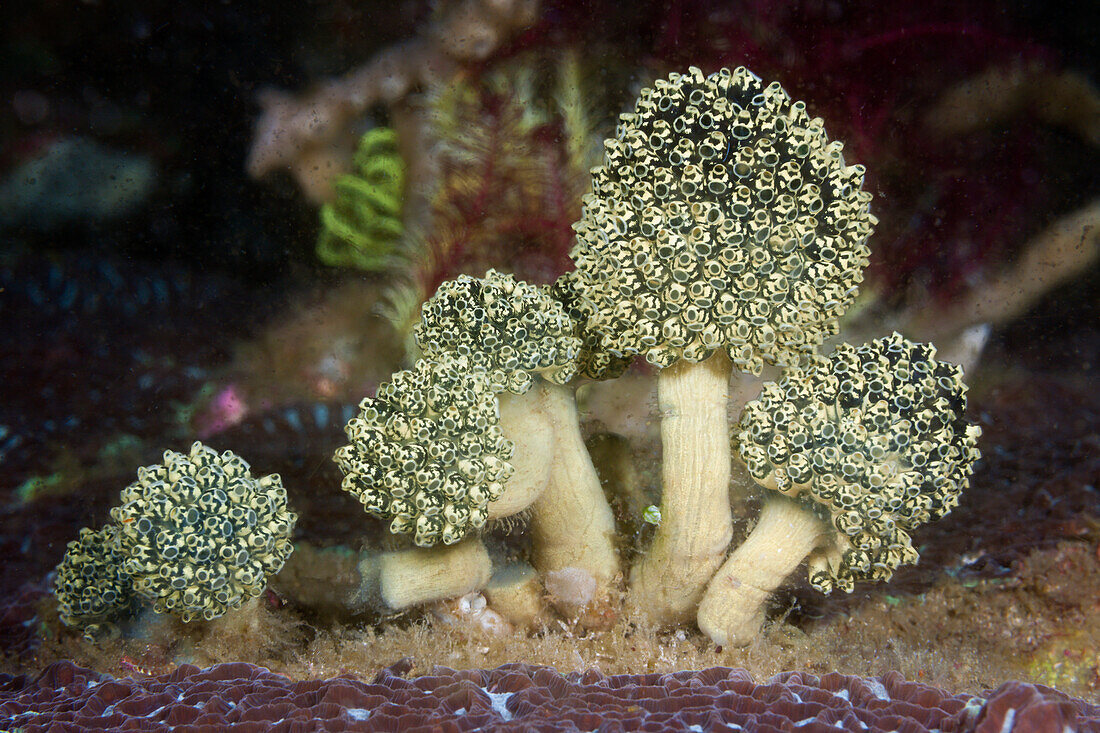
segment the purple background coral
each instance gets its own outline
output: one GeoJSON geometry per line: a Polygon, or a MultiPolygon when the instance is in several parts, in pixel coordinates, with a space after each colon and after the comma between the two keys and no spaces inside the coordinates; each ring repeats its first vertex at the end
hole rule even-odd
{"type": "Polygon", "coordinates": [[[223,664],[204,669],[185,664],[166,676],[117,679],[60,661],[35,677],[0,675],[0,723],[27,731],[105,729],[199,731],[479,731],[667,731],[690,730],[817,731],[978,731],[982,733],[1074,730],[1084,733],[1100,732],[1100,707],[1076,700],[1047,687],[1010,682],[981,696],[956,695],[891,674],[869,679],[837,674],[784,673],[758,684],[746,671],[722,667],[665,674],[607,676],[595,671],[562,675],[550,668],[511,663],[492,670],[458,671],[441,666],[414,680],[404,677],[410,666],[406,660],[382,671],[368,683],[349,678],[296,682],[249,664],[223,664]]]}

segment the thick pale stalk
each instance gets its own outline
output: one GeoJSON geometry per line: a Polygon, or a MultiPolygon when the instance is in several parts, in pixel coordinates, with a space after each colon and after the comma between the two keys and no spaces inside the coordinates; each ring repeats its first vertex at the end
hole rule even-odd
{"type": "Polygon", "coordinates": [[[504,393],[498,396],[501,428],[507,438],[515,443],[515,449],[510,462],[515,470],[506,483],[502,495],[488,505],[488,517],[492,520],[513,515],[529,507],[548,485],[555,448],[555,437],[553,427],[542,410],[537,407],[538,400],[532,394],[518,395],[504,393]]]}
{"type": "Polygon", "coordinates": [[[536,386],[538,403],[554,430],[556,448],[552,462],[548,487],[532,505],[531,526],[535,567],[543,574],[555,573],[578,580],[577,587],[584,586],[584,592],[568,594],[568,598],[550,598],[555,606],[567,617],[578,618],[587,626],[602,625],[611,618],[612,598],[619,565],[614,543],[615,529],[614,518],[581,434],[574,395],[569,387],[549,383],[539,379],[536,386]]]}
{"type": "Polygon", "coordinates": [[[752,641],[759,633],[763,624],[766,601],[774,591],[823,540],[829,531],[828,525],[816,515],[793,500],[780,496],[769,499],[762,510],[756,526],[745,541],[720,568],[708,586],[699,607],[697,620],[700,629],[718,645],[744,646],[752,641]]]}
{"type": "Polygon", "coordinates": [[[548,623],[551,617],[542,584],[536,571],[526,563],[516,562],[496,569],[483,592],[491,608],[498,613],[516,628],[527,630],[533,630],[548,623]]]}
{"type": "Polygon", "coordinates": [[[731,363],[723,352],[697,364],[681,361],[661,371],[657,380],[663,444],[663,492],[661,502],[661,521],[650,550],[633,572],[630,603],[657,623],[667,625],[691,621],[704,588],[723,559],[732,535],[729,489],[731,462],[727,415],[731,363]]]}
{"type": "Polygon", "coordinates": [[[479,539],[471,538],[453,545],[402,550],[384,553],[380,561],[380,590],[383,601],[389,609],[398,610],[423,603],[459,597],[485,586],[491,577],[491,562],[485,547],[479,539]]]}

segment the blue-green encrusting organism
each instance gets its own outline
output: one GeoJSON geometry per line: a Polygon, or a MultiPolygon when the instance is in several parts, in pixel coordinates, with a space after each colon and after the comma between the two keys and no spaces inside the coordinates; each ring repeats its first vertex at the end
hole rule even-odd
{"type": "Polygon", "coordinates": [[[188,454],[165,451],[164,463],[137,469],[137,480],[121,492],[121,505],[110,512],[118,531],[118,544],[125,572],[131,577],[135,594],[152,604],[158,613],[171,613],[186,622],[200,618],[211,620],[263,593],[268,577],[278,572],[292,551],[290,536],[297,518],[288,508],[286,492],[277,473],[253,479],[248,463],[229,450],[220,454],[196,441],[188,454]]]}
{"type": "Polygon", "coordinates": [[[825,594],[837,589],[850,592],[857,580],[888,580],[897,567],[918,561],[909,533],[922,524],[945,516],[958,502],[980,454],[976,444],[982,430],[965,419],[966,391],[960,367],[937,359],[932,344],[912,343],[896,333],[860,346],[841,344],[827,359],[821,358],[809,367],[791,369],[777,382],[769,382],[743,412],[733,447],[755,482],[771,490],[752,532],[714,576],[699,607],[698,627],[718,644],[747,644],[760,632],[767,596],[806,558],[810,585],[825,594]]]}
{"type": "Polygon", "coordinates": [[[123,570],[123,558],[118,545],[118,527],[111,523],[98,530],[82,528],[77,539],[68,543],[65,555],[57,567],[54,588],[58,603],[60,619],[65,625],[83,628],[87,636],[93,636],[102,625],[111,623],[128,615],[134,601],[131,577],[123,570]]]}
{"type": "Polygon", "coordinates": [[[353,158],[354,172],[339,177],[334,184],[335,200],[321,208],[322,230],[317,243],[317,255],[325,265],[372,271],[384,269],[404,230],[402,214],[405,179],[405,164],[398,151],[394,130],[378,126],[363,134],[353,158]]]}

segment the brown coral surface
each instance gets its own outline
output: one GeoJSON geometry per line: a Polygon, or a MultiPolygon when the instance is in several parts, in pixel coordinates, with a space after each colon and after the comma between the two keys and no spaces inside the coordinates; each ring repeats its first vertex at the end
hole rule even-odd
{"type": "Polygon", "coordinates": [[[0,675],[0,724],[26,731],[105,729],[154,730],[169,726],[176,731],[430,731],[514,730],[537,731],[793,730],[942,731],[1100,731],[1100,708],[1045,687],[1011,681],[981,697],[954,695],[892,674],[868,679],[832,673],[821,676],[789,671],[757,684],[746,670],[723,667],[674,673],[607,676],[595,671],[564,675],[545,667],[511,663],[492,670],[458,671],[440,666],[420,678],[405,678],[412,665],[406,659],[379,672],[369,684],[346,676],[328,680],[296,682],[259,667],[240,662],[201,669],[187,664],[166,675],[118,679],[60,661],[36,677],[0,675]]]}

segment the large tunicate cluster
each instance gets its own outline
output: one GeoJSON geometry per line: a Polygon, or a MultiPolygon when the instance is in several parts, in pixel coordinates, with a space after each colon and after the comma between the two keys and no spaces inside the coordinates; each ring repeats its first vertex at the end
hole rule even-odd
{"type": "Polygon", "coordinates": [[[426,358],[439,360],[452,353],[467,358],[472,368],[486,373],[494,390],[522,394],[529,390],[535,375],[557,384],[567,383],[576,373],[580,339],[574,335],[574,325],[562,305],[551,296],[547,288],[516,280],[513,276],[490,269],[481,280],[464,274],[442,284],[422,308],[422,318],[414,330],[415,337],[426,358]]]}
{"type": "Polygon", "coordinates": [[[134,601],[131,577],[123,570],[123,557],[117,545],[118,527],[109,523],[97,531],[87,528],[81,530],[77,539],[68,543],[62,562],[57,566],[54,587],[57,599],[60,619],[67,625],[92,629],[100,624],[112,622],[126,615],[134,601]]]}
{"type": "Polygon", "coordinates": [[[188,454],[166,451],[163,463],[138,469],[137,480],[121,492],[121,506],[111,509],[111,517],[118,530],[118,546],[124,571],[131,577],[135,593],[153,604],[157,612],[174,614],[186,622],[199,618],[210,620],[262,593],[268,577],[278,572],[293,549],[289,538],[297,518],[287,507],[287,494],[277,473],[253,479],[249,464],[231,451],[220,453],[196,441],[188,454]]]}
{"type": "Polygon", "coordinates": [[[508,462],[514,445],[502,435],[495,392],[484,373],[473,368],[468,358],[452,354],[444,361],[419,360],[412,369],[399,372],[360,403],[360,413],[345,426],[349,444],[337,450],[334,458],[344,473],[343,489],[355,495],[368,513],[389,521],[393,534],[412,534],[417,545],[452,544],[486,523],[488,504],[498,498],[513,469],[508,462]]]}
{"type": "Polygon", "coordinates": [[[739,454],[756,482],[804,502],[826,517],[836,529],[835,543],[810,559],[810,584],[826,593],[837,587],[850,592],[854,579],[887,580],[898,565],[914,563],[918,557],[907,532],[928,521],[942,517],[956,505],[979,455],[976,443],[981,430],[965,421],[966,391],[959,366],[936,360],[933,345],[911,343],[896,333],[861,346],[839,345],[832,355],[805,369],[792,369],[779,381],[766,384],[759,398],[749,403],[743,412],[736,441],[739,454]]]}
{"type": "Polygon", "coordinates": [[[581,274],[576,286],[595,308],[591,326],[608,337],[610,349],[625,354],[644,354],[650,362],[665,368],[681,358],[696,363],[725,348],[738,369],[759,374],[764,362],[786,366],[802,364],[826,336],[836,334],[836,320],[854,299],[869,255],[865,242],[876,222],[868,210],[871,194],[861,190],[864,167],[846,165],[840,141],[828,142],[821,118],[811,118],[802,102],[792,101],[777,82],[766,86],[746,68],[725,69],[706,77],[695,67],[685,75],[674,73],[642,91],[633,112],[621,115],[616,137],[605,142],[605,163],[593,171],[592,193],[586,196],[573,257],[581,274]]]}

